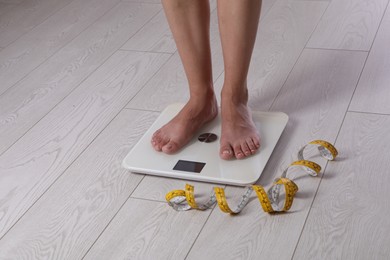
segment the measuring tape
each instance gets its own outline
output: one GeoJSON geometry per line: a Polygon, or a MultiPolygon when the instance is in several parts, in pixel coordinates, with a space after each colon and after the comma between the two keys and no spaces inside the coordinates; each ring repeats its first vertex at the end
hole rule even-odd
{"type": "Polygon", "coordinates": [[[238,205],[233,210],[229,206],[225,194],[224,188],[218,187],[214,187],[209,199],[203,203],[199,203],[195,202],[194,187],[186,183],[185,190],[174,190],[166,194],[166,199],[169,205],[178,211],[186,211],[192,209],[205,210],[211,208],[216,202],[223,212],[231,214],[239,214],[247,204],[253,191],[255,192],[264,211],[269,213],[278,212],[283,212],[287,211],[291,208],[295,194],[298,190],[298,187],[291,179],[287,178],[287,174],[290,168],[295,167],[303,168],[310,176],[318,176],[321,170],[321,166],[314,162],[305,159],[303,153],[307,146],[312,145],[317,146],[320,155],[327,160],[334,160],[338,154],[338,152],[334,146],[328,142],[321,140],[314,140],[301,148],[298,153],[298,160],[290,164],[283,172],[279,178],[276,178],[270,189],[266,192],[262,186],[256,185],[248,186],[238,205]],[[281,189],[283,186],[285,193],[283,206],[280,205],[281,189]]]}

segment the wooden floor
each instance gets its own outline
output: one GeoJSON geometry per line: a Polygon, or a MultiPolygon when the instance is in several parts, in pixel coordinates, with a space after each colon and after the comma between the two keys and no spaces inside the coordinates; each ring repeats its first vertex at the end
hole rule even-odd
{"type": "MultiPolygon", "coordinates": [[[[206,211],[174,212],[164,200],[165,193],[173,189],[183,189],[185,181],[132,174],[121,167],[121,161],[166,105],[175,102],[185,102],[188,97],[186,78],[159,0],[0,0],[0,259],[389,259],[390,255],[390,171],[390,134],[390,13],[389,0],[264,0],[260,25],[249,76],[250,105],[254,110],[287,112],[290,120],[258,184],[268,186],[295,157],[298,149],[313,139],[326,139],[339,149],[340,157],[334,162],[317,161],[323,166],[323,172],[319,178],[304,177],[296,180],[300,190],[289,213],[274,215],[264,214],[257,200],[252,200],[239,216],[224,215],[217,207],[206,211]]],[[[215,87],[219,92],[223,82],[223,64],[216,13],[216,1],[212,0],[211,38],[215,87]]],[[[199,195],[207,195],[213,185],[191,182],[199,195]]],[[[240,197],[243,188],[227,187],[226,192],[230,198],[240,197]]]]}

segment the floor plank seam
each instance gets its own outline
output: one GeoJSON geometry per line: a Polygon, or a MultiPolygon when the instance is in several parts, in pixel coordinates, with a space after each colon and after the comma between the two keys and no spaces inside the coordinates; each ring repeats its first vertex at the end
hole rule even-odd
{"type": "Polygon", "coordinates": [[[390,0],[388,0],[386,7],[385,6],[383,14],[382,16],[378,27],[376,31],[375,35],[371,44],[370,49],[371,50],[376,39],[380,28],[382,24],[384,18],[388,10],[389,8],[390,10],[390,0]]]}
{"type": "MultiPolygon", "coordinates": [[[[219,79],[224,73],[225,70],[223,69],[221,73],[217,76],[215,80],[213,80],[213,85],[217,83],[219,79]]],[[[216,92],[215,94],[217,94],[216,92]]]]}
{"type": "Polygon", "coordinates": [[[161,54],[173,54],[177,51],[173,52],[169,52],[155,51],[151,51],[137,50],[125,49],[121,48],[117,50],[120,51],[124,51],[135,52],[146,53],[161,54]]]}
{"type": "MultiPolygon", "coordinates": [[[[369,50],[364,50],[348,49],[341,49],[325,48],[309,47],[305,47],[305,49],[316,50],[324,50],[335,51],[339,51],[356,52],[360,52],[367,53],[371,51],[369,50]]],[[[306,0],[299,0],[302,1],[308,1],[306,0]]]]}
{"type": "Polygon", "coordinates": [[[265,13],[260,15],[259,23],[261,23],[261,22],[267,15],[272,9],[277,1],[272,1],[272,4],[265,13]]]}
{"type": "MultiPolygon", "coordinates": [[[[100,19],[110,11],[117,6],[120,2],[117,3],[117,4],[110,8],[100,16],[93,21],[90,25],[85,28],[81,32],[74,36],[75,37],[66,44],[53,53],[40,63],[38,64],[32,69],[22,77],[0,94],[0,96],[1,96],[8,91],[13,87],[23,80],[47,61],[63,49],[71,43],[78,37],[92,26],[100,19]]],[[[0,155],[1,157],[1,153],[0,155]]]]}
{"type": "Polygon", "coordinates": [[[125,110],[137,111],[146,112],[150,112],[161,113],[161,111],[153,110],[144,109],[134,108],[129,108],[126,107],[122,109],[125,110]]]}
{"type": "MultiPolygon", "coordinates": [[[[4,48],[5,48],[9,46],[22,37],[26,34],[30,32],[53,16],[72,3],[77,0],[72,0],[74,1],[70,1],[69,3],[62,7],[58,10],[50,15],[45,19],[38,24],[37,24],[27,31],[23,33],[17,37],[13,41],[9,43],[5,46],[0,46],[4,48]]],[[[21,3],[17,4],[12,4],[16,6],[14,8],[19,5],[23,3],[22,1],[21,3]]]]}
{"type": "Polygon", "coordinates": [[[146,4],[161,5],[161,3],[156,2],[152,2],[136,1],[132,1],[120,0],[120,2],[125,3],[133,3],[146,4]]]}
{"type": "Polygon", "coordinates": [[[348,110],[347,113],[365,114],[370,115],[370,114],[373,115],[386,116],[390,116],[390,114],[383,113],[371,112],[360,111],[348,110]]]}
{"type": "Polygon", "coordinates": [[[305,48],[303,48],[300,53],[287,75],[282,85],[279,89],[273,100],[271,104],[268,108],[268,111],[271,111],[274,104],[281,92],[284,87],[285,86],[287,81],[295,67],[303,53],[305,48]]]}
{"type": "Polygon", "coordinates": [[[128,197],[123,203],[117,211],[113,216],[111,219],[106,225],[100,233],[96,238],[95,240],[88,249],[81,259],[84,259],[93,247],[103,234],[115,218],[117,215],[122,209],[127,202],[131,197],[134,192],[138,187],[145,177],[145,174],[140,180],[136,186],[135,186],[133,190],[129,195],[128,197]]]}
{"type": "Polygon", "coordinates": [[[0,1],[0,4],[4,4],[12,6],[13,9],[14,7],[19,5],[23,3],[24,2],[18,3],[6,2],[0,1]]]}
{"type": "MultiPolygon", "coordinates": [[[[364,70],[366,66],[367,61],[370,55],[370,52],[368,52],[366,56],[366,58],[364,62],[360,73],[357,80],[354,90],[352,94],[347,108],[346,113],[347,114],[348,110],[349,112],[350,106],[351,104],[353,99],[358,86],[361,78],[363,74],[364,70]]],[[[344,121],[343,119],[343,121],[342,124],[344,121]]]]}
{"type": "MultiPolygon", "coordinates": [[[[323,13],[318,21],[318,22],[314,28],[307,41],[305,45],[304,46],[304,50],[307,46],[307,45],[309,42],[314,33],[317,29],[320,23],[327,11],[331,3],[331,1],[329,1],[323,13]]],[[[323,2],[327,2],[325,1],[320,1],[323,2]]]]}
{"type": "MultiPolygon", "coordinates": [[[[167,202],[165,201],[152,199],[148,199],[139,197],[133,197],[131,194],[130,198],[133,199],[146,201],[155,202],[162,203],[166,204],[167,202]]],[[[137,186],[138,188],[138,185],[137,186]]]]}

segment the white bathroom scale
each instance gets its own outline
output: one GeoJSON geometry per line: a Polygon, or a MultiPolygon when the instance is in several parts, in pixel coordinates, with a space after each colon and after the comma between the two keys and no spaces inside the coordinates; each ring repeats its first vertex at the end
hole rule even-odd
{"type": "Polygon", "coordinates": [[[258,180],[278,141],[288,121],[288,117],[285,113],[277,112],[263,112],[253,111],[252,114],[254,122],[260,134],[261,142],[261,146],[257,153],[241,160],[234,159],[229,161],[221,159],[219,156],[221,125],[221,119],[220,114],[211,122],[204,126],[185,147],[175,154],[169,155],[155,151],[151,144],[151,139],[154,132],[173,118],[181,109],[185,105],[181,104],[172,104],[164,110],[153,124],[129,153],[122,162],[122,166],[134,173],[138,173],[190,180],[243,186],[254,183],[258,180]]]}

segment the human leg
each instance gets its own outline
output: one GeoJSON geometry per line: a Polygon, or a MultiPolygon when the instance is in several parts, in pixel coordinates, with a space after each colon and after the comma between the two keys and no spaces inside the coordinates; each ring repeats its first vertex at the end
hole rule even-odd
{"type": "Polygon", "coordinates": [[[212,120],[217,114],[217,104],[214,93],[212,78],[211,58],[209,38],[210,10],[208,0],[163,0],[162,2],[167,19],[175,40],[184,68],[188,81],[190,93],[190,99],[178,115],[167,124],[154,133],[151,141],[155,150],[171,154],[176,152],[190,141],[196,131],[206,123],[212,120]]]}
{"type": "Polygon", "coordinates": [[[225,75],[221,98],[222,128],[220,155],[222,159],[230,159],[234,158],[241,159],[255,153],[260,146],[260,137],[252,120],[250,110],[247,105],[248,98],[247,81],[247,76],[254,44],[256,37],[261,6],[261,0],[247,0],[243,1],[231,0],[218,0],[218,8],[219,26],[222,44],[225,70],[225,75]]]}

